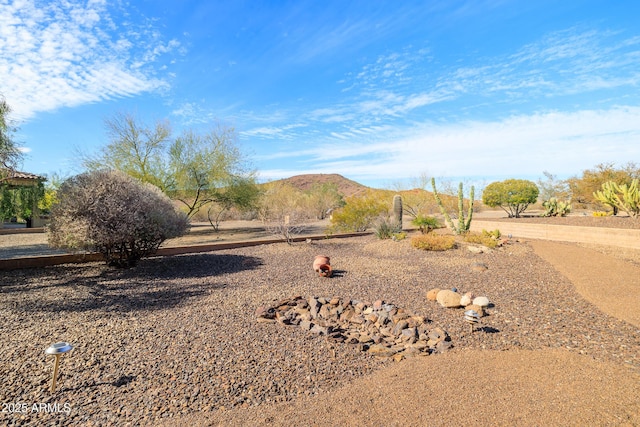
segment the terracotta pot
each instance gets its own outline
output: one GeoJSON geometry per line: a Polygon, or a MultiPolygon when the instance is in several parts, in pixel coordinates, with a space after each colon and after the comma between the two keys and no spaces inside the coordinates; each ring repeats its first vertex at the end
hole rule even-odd
{"type": "Polygon", "coordinates": [[[322,255],[317,255],[313,263],[313,268],[320,276],[329,277],[332,275],[332,270],[330,264],[330,257],[322,255]]]}

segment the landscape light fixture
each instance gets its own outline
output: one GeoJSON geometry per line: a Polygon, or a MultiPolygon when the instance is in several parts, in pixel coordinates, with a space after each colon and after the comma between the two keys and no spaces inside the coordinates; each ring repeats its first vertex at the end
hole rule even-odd
{"type": "Polygon", "coordinates": [[[470,332],[473,333],[474,329],[474,325],[478,323],[480,317],[478,313],[474,310],[468,310],[464,312],[464,319],[470,326],[470,332]]]}
{"type": "Polygon", "coordinates": [[[55,356],[55,361],[53,375],[51,385],[51,390],[52,394],[55,390],[58,372],[60,356],[63,354],[68,352],[73,349],[72,345],[66,342],[59,342],[49,346],[45,351],[46,354],[53,355],[55,356]]]}

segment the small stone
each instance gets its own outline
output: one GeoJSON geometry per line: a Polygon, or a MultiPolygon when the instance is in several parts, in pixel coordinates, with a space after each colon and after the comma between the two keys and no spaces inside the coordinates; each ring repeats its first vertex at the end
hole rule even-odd
{"type": "Polygon", "coordinates": [[[466,294],[461,297],[460,304],[461,306],[465,306],[470,305],[472,300],[471,299],[468,295],[467,296],[466,294]]]}
{"type": "Polygon", "coordinates": [[[377,311],[382,309],[382,307],[384,303],[382,300],[378,300],[373,303],[373,309],[377,311]]]}
{"type": "Polygon", "coordinates": [[[363,343],[373,342],[372,341],[374,340],[367,334],[360,334],[360,336],[358,338],[358,342],[363,343]]]}
{"type": "Polygon", "coordinates": [[[270,319],[274,319],[275,317],[275,309],[271,307],[260,307],[256,309],[255,313],[256,317],[270,319]]]}
{"type": "Polygon", "coordinates": [[[472,310],[477,312],[480,317],[483,317],[485,314],[483,307],[477,305],[472,304],[470,305],[465,306],[465,311],[472,310]]]}
{"type": "Polygon", "coordinates": [[[394,327],[392,332],[395,337],[399,336],[406,327],[407,329],[408,323],[406,320],[400,320],[394,327]]]}
{"type": "Polygon", "coordinates": [[[328,335],[330,332],[330,328],[328,327],[323,327],[319,325],[315,324],[310,330],[310,332],[320,335],[328,335]]]}
{"type": "Polygon", "coordinates": [[[370,346],[369,345],[368,352],[375,356],[382,357],[388,357],[392,356],[397,352],[381,344],[374,344],[370,346]]]}
{"type": "Polygon", "coordinates": [[[475,246],[467,246],[467,249],[471,252],[476,254],[480,254],[484,252],[485,251],[483,248],[475,246]]]}
{"type": "Polygon", "coordinates": [[[434,288],[427,292],[427,297],[426,295],[427,300],[432,301],[436,301],[437,299],[437,295],[440,290],[439,288],[434,288]]]}
{"type": "Polygon", "coordinates": [[[479,296],[474,299],[472,303],[481,307],[488,307],[490,302],[488,298],[484,296],[479,296]]]}
{"type": "Polygon", "coordinates": [[[488,270],[488,266],[486,264],[482,263],[474,263],[471,268],[472,271],[481,272],[487,271],[488,270]]]}
{"type": "Polygon", "coordinates": [[[437,327],[429,331],[428,335],[429,339],[436,341],[440,341],[445,340],[447,336],[446,332],[442,329],[438,327],[437,327]]]}
{"type": "Polygon", "coordinates": [[[415,338],[416,336],[416,332],[415,328],[406,328],[401,331],[401,336],[402,334],[403,338],[415,338]]]}
{"type": "Polygon", "coordinates": [[[461,298],[461,295],[457,293],[450,290],[441,290],[437,295],[437,302],[442,306],[448,308],[456,308],[461,306],[460,302],[461,298]]]}
{"type": "Polygon", "coordinates": [[[443,341],[442,341],[437,344],[435,350],[440,353],[444,352],[452,348],[453,346],[452,342],[450,341],[445,341],[447,340],[443,341]]]}
{"type": "Polygon", "coordinates": [[[362,315],[358,314],[350,318],[349,321],[352,323],[359,324],[363,324],[365,321],[364,317],[362,315]]]}
{"type": "Polygon", "coordinates": [[[400,353],[397,353],[392,357],[395,362],[399,362],[403,360],[405,358],[404,354],[400,353]]]}
{"type": "Polygon", "coordinates": [[[326,304],[322,306],[319,311],[318,316],[323,318],[326,319],[330,318],[330,307],[326,304]]]}
{"type": "Polygon", "coordinates": [[[300,327],[305,331],[309,331],[314,325],[313,323],[307,320],[301,320],[299,324],[300,327]]]}

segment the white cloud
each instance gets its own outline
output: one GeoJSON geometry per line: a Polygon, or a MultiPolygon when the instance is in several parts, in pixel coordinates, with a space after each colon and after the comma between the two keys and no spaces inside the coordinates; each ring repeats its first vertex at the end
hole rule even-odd
{"type": "Polygon", "coordinates": [[[41,111],[50,111],[62,107],[71,107],[107,99],[132,96],[165,87],[168,83],[154,76],[154,70],[148,67],[162,55],[179,48],[179,43],[174,40],[164,43],[159,39],[159,35],[152,30],[117,26],[111,18],[106,1],[53,1],[36,5],[34,0],[0,2],[0,79],[3,83],[2,89],[17,118],[26,119],[41,111]]]}
{"type": "Polygon", "coordinates": [[[296,136],[288,132],[294,129],[304,128],[308,125],[299,123],[297,124],[293,124],[285,125],[281,127],[260,127],[240,132],[240,135],[244,137],[260,137],[270,139],[285,139],[289,140],[294,138],[296,136]]]}
{"type": "Polygon", "coordinates": [[[358,141],[336,143],[327,141],[304,153],[309,160],[292,164],[292,169],[268,169],[261,171],[261,175],[279,179],[299,173],[339,173],[358,179],[396,180],[419,176],[425,169],[435,176],[451,177],[468,176],[496,176],[517,177],[525,175],[541,176],[544,170],[560,175],[576,174],[601,162],[625,163],[640,158],[640,106],[622,106],[603,110],[584,110],[572,112],[546,112],[518,115],[495,121],[470,121],[453,124],[423,123],[403,131],[385,134],[380,138],[389,137],[386,141],[372,143],[365,138],[358,141]]]}

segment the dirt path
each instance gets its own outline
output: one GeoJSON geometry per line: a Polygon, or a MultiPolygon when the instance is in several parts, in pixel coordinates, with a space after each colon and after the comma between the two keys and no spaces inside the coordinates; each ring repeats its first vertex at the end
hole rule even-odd
{"type": "Polygon", "coordinates": [[[532,240],[528,243],[533,247],[536,254],[552,265],[557,271],[569,279],[574,285],[577,291],[587,300],[609,315],[619,318],[640,328],[640,312],[638,308],[640,285],[640,268],[629,263],[600,253],[594,250],[572,244],[560,243],[543,240],[532,240]]]}
{"type": "MultiPolygon", "coordinates": [[[[623,363],[606,363],[595,361],[591,357],[560,349],[534,351],[467,351],[407,360],[363,378],[334,391],[288,403],[197,414],[178,420],[172,420],[168,425],[332,426],[336,425],[443,426],[457,425],[494,426],[564,426],[583,425],[640,426],[640,373],[623,363]]],[[[640,288],[640,267],[577,245],[542,241],[530,241],[535,252],[574,284],[578,292],[604,312],[638,326],[640,322],[635,296],[640,288]]]]}

